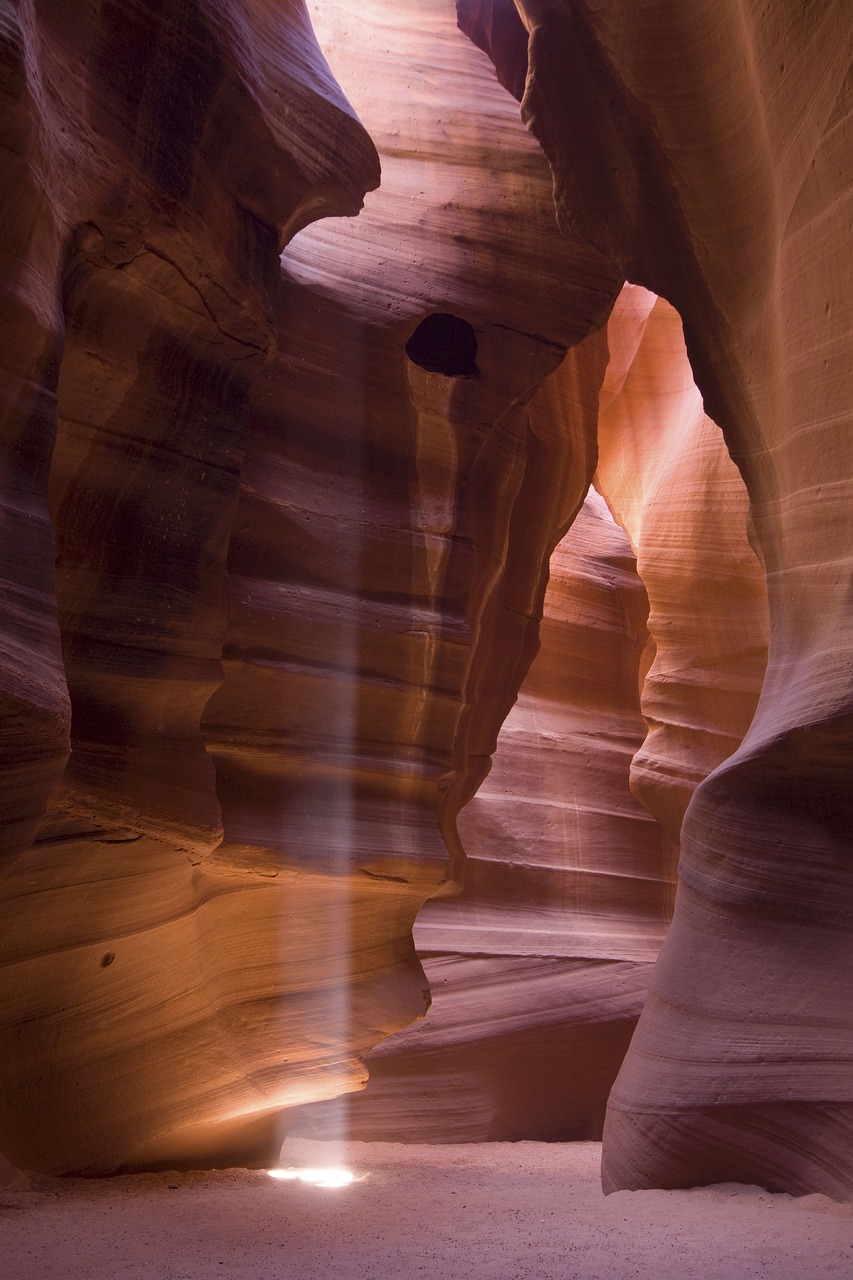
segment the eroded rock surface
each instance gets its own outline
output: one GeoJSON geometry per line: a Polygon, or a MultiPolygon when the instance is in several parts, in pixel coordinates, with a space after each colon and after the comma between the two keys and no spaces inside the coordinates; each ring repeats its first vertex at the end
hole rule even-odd
{"type": "MultiPolygon", "coordinates": [[[[460,32],[451,0],[311,7],[332,66],[365,123],[359,124],[323,58],[301,0],[188,0],[79,7],[56,0],[21,0],[3,25],[3,424],[0,689],[3,807],[0,1147],[18,1165],[57,1170],[268,1159],[294,1106],[358,1088],[369,1047],[424,1011],[427,995],[410,928],[423,900],[463,872],[463,838],[474,846],[465,897],[430,908],[423,935],[506,904],[552,922],[545,884],[559,880],[594,956],[565,946],[552,973],[535,950],[503,957],[489,978],[470,954],[436,943],[436,971],[450,972],[446,1053],[482,1081],[486,1035],[461,1033],[477,990],[520,992],[525,1012],[504,1043],[538,1045],[558,1000],[586,1083],[564,1132],[596,1124],[608,1079],[591,1082],[593,1060],[611,1075],[639,1006],[650,953],[625,955],[627,920],[658,941],[670,877],[662,837],[625,790],[616,802],[601,774],[574,807],[583,838],[528,840],[493,788],[531,756],[532,676],[489,785],[462,823],[537,647],[549,557],[579,509],[593,474],[632,540],[648,587],[655,649],[644,698],[654,731],[633,765],[633,790],[683,844],[676,913],[604,1126],[606,1186],[668,1186],[741,1176],[791,1190],[850,1191],[853,1034],[845,992],[850,982],[851,681],[849,568],[850,20],[843,0],[770,6],[738,0],[595,7],[563,0],[459,0],[460,32]],[[748,489],[750,539],[765,573],[769,625],[766,676],[751,720],[764,654],[763,594],[743,538],[744,504],[713,419],[748,489]],[[607,339],[602,330],[625,277],[668,300],[620,304],[607,339]],[[702,577],[702,623],[683,606],[690,574],[702,577]],[[544,147],[547,161],[495,79],[487,53],[544,147]],[[571,898],[600,876],[606,909],[571,898]],[[688,378],[674,307],[708,419],[688,378]]],[[[568,576],[585,593],[619,576],[610,548],[584,549],[568,576]]],[[[641,734],[634,701],[631,733],[598,732],[604,760],[626,762],[641,734]]],[[[560,693],[547,706],[577,759],[578,706],[560,693]]],[[[510,1131],[522,1113],[513,1087],[477,1113],[510,1131]]],[[[620,658],[610,716],[628,715],[620,658]]],[[[535,795],[544,829],[566,801],[535,795]]]]}
{"type": "MultiPolygon", "coordinates": [[[[448,879],[448,846],[457,876],[462,855],[454,816],[485,774],[498,730],[534,651],[549,554],[582,499],[595,462],[593,428],[607,348],[596,333],[566,363],[566,403],[549,413],[528,402],[539,385],[583,336],[605,318],[620,281],[596,255],[559,234],[553,219],[548,168],[481,54],[455,29],[448,6],[410,4],[392,13],[378,4],[315,15],[325,51],[377,144],[384,181],[356,222],[319,224],[296,239],[285,254],[278,306],[279,353],[252,393],[252,430],[229,560],[233,607],[224,650],[225,680],[205,713],[205,737],[216,766],[226,837],[218,858],[272,859],[285,897],[314,919],[317,938],[341,939],[341,956],[328,975],[328,1011],[307,997],[303,1036],[341,1064],[326,1090],[330,1096],[363,1082],[365,1072],[354,1056],[426,1010],[426,986],[410,933],[417,909],[448,879]],[[384,75],[364,78],[377,44],[384,50],[384,75]],[[324,900],[337,884],[343,897],[337,913],[324,900]]],[[[305,939],[282,935],[284,969],[300,964],[305,939]]],[[[313,1077],[291,1104],[324,1096],[313,1077]]]]}
{"type": "MultiPolygon", "coordinates": [[[[548,554],[580,503],[593,468],[595,411],[606,351],[595,335],[570,363],[568,406],[559,418],[533,422],[526,404],[544,377],[605,318],[621,280],[598,252],[557,233],[547,165],[482,56],[454,26],[452,5],[340,12],[342,53],[368,64],[382,45],[373,127],[386,169],[382,195],[361,220],[293,241],[280,273],[275,250],[319,214],[354,212],[379,175],[373,147],[326,70],[301,6],[185,5],[169,18],[143,3],[123,23],[112,5],[75,24],[61,6],[25,10],[19,92],[56,179],[46,206],[57,227],[56,260],[39,262],[54,306],[49,338],[59,350],[57,446],[47,436],[30,484],[42,504],[41,646],[50,750],[37,738],[41,774],[22,778],[21,852],[4,881],[6,983],[3,1144],[20,1164],[60,1170],[271,1158],[283,1108],[359,1086],[360,1053],[425,1010],[426,986],[410,937],[415,911],[449,873],[439,823],[458,859],[453,817],[484,775],[497,732],[534,650],[548,554]],[[455,317],[475,343],[475,372],[420,355],[412,337],[433,314],[455,317]],[[48,458],[57,572],[54,615],[46,514],[48,458]],[[70,761],[44,812],[66,750],[68,695],[73,725],[70,761]],[[34,845],[23,843],[42,810],[34,845]],[[68,71],[69,99],[55,98],[68,71]]],[[[33,693],[29,725],[46,720],[33,693]]]]}
{"type": "Polygon", "coordinates": [[[608,323],[609,364],[600,400],[599,459],[595,481],[636,550],[638,570],[650,599],[649,644],[644,658],[641,705],[648,732],[630,767],[633,792],[678,843],[686,810],[695,788],[739,747],[755,714],[767,660],[767,597],[762,568],[748,540],[748,501],[745,486],[727,451],[720,429],[705,415],[684,346],[680,319],[672,306],[640,287],[626,285],[608,323]]]}
{"type": "MultiPolygon", "coordinates": [[[[755,711],[766,661],[766,595],[761,567],[747,540],[747,493],[717,427],[704,416],[674,309],[642,288],[626,285],[607,324],[608,364],[600,394],[597,483],[636,548],[638,560],[594,491],[551,559],[540,652],[502,729],[491,773],[459,818],[465,854],[463,897],[427,904],[414,933],[435,997],[425,1022],[378,1046],[368,1059],[368,1091],[342,1107],[311,1108],[299,1121],[310,1132],[421,1141],[595,1135],[664,934],[682,820],[693,790],[740,744],[755,711]]],[[[558,412],[564,371],[556,370],[530,404],[533,417],[558,412]]]]}
{"type": "Polygon", "coordinates": [[[674,846],[629,790],[629,765],[646,733],[639,706],[639,669],[647,638],[647,602],[626,535],[616,527],[601,498],[593,491],[551,557],[539,651],[501,731],[490,774],[458,819],[466,855],[462,895],[430,901],[416,920],[415,939],[434,997],[425,1021],[383,1042],[368,1056],[369,1086],[344,1107],[309,1107],[299,1119],[300,1130],[327,1137],[351,1135],[389,1141],[563,1140],[600,1137],[607,1097],[638,1017],[670,914],[675,872],[674,846]]]}
{"type": "Polygon", "coordinates": [[[3,1148],[27,1167],[108,1170],[125,1161],[252,1151],[266,1097],[207,976],[214,957],[223,954],[210,890],[193,868],[222,838],[214,772],[199,731],[201,711],[221,677],[220,654],[228,610],[225,567],[247,430],[246,393],[276,344],[271,308],[281,242],[320,213],[355,213],[379,175],[375,151],[327,69],[302,6],[233,3],[76,7],[50,2],[17,5],[3,29],[8,235],[5,239],[7,451],[2,684],[10,714],[4,718],[3,770],[10,783],[2,896],[3,1148]]]}
{"type": "MultiPolygon", "coordinates": [[[[685,820],[679,893],[675,915],[638,1031],[612,1096],[605,1136],[605,1186],[667,1186],[741,1175],[797,1190],[849,1191],[853,1028],[842,992],[850,984],[851,804],[849,522],[851,469],[849,418],[851,113],[852,22],[844,3],[814,6],[704,3],[592,6],[555,0],[518,0],[530,60],[522,111],[552,161],[560,225],[596,245],[626,276],[666,297],[682,315],[695,379],[748,487],[753,542],[764,564],[771,628],[767,672],[755,718],[739,750],[696,791],[685,820]]],[[[459,5],[475,36],[495,46],[499,72],[518,58],[519,24],[499,27],[508,7],[499,1],[459,5]]]]}

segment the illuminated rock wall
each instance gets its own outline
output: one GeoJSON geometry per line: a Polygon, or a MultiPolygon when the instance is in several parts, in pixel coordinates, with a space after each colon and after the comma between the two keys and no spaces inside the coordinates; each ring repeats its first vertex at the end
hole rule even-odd
{"type": "MultiPolygon", "coordinates": [[[[204,715],[208,748],[215,762],[226,833],[222,856],[254,857],[270,849],[286,896],[314,921],[319,946],[330,936],[345,949],[329,986],[349,992],[342,1006],[325,1011],[312,994],[302,1036],[322,1054],[360,1051],[426,1010],[427,985],[411,944],[417,908],[449,877],[448,847],[456,876],[463,856],[454,816],[485,774],[498,730],[534,651],[549,553],[583,499],[595,463],[594,425],[607,348],[598,334],[577,349],[564,368],[565,401],[553,410],[530,397],[573,345],[605,318],[620,280],[599,259],[557,232],[547,166],[485,60],[453,25],[448,7],[411,4],[404,15],[378,3],[355,12],[344,4],[316,18],[323,47],[378,146],[384,182],[355,222],[320,224],[296,239],[285,254],[278,309],[279,353],[252,390],[252,429],[229,559],[232,611],[224,648],[225,680],[204,715]],[[384,76],[364,77],[378,40],[385,53],[384,76]],[[325,904],[331,884],[345,885],[345,904],[337,914],[325,904]]],[[[281,943],[285,971],[299,962],[305,938],[281,943]]],[[[336,1090],[363,1081],[364,1069],[352,1061],[336,1090]]],[[[329,1105],[330,1124],[363,1108],[357,1097],[348,1107],[329,1105]]]]}
{"type": "MultiPolygon", "coordinates": [[[[346,1107],[312,1107],[299,1119],[300,1128],[325,1137],[348,1131],[365,1138],[444,1141],[529,1137],[600,1136],[605,1102],[640,1010],[669,916],[681,822],[693,789],[739,744],[755,711],[766,659],[766,595],[759,563],[748,543],[746,492],[718,428],[704,416],[674,309],[642,288],[626,285],[607,324],[608,364],[600,394],[597,483],[636,547],[637,557],[594,491],[551,559],[540,652],[502,729],[491,773],[458,820],[466,857],[462,898],[439,898],[421,911],[414,934],[435,998],[425,1022],[379,1045],[368,1058],[369,1086],[346,1107]]],[[[559,412],[563,372],[557,369],[530,404],[533,419],[559,412]]]]}
{"type": "Polygon", "coordinates": [[[686,354],[679,317],[672,306],[640,287],[627,285],[608,323],[609,364],[600,400],[599,459],[595,481],[637,551],[638,570],[650,599],[649,643],[644,660],[641,706],[649,732],[631,764],[632,789],[677,843],[686,809],[696,787],[739,746],[755,714],[767,659],[767,599],[762,568],[748,541],[748,501],[744,484],[725,447],[721,432],[705,415],[686,354]]]}
{"type": "Polygon", "coordinates": [[[313,217],[355,211],[379,177],[375,151],[327,71],[300,6],[196,4],[163,15],[157,5],[105,6],[77,23],[63,5],[21,8],[17,74],[6,117],[22,174],[19,242],[34,263],[7,275],[43,345],[20,352],[21,401],[9,403],[19,469],[9,508],[33,539],[3,543],[22,588],[10,600],[9,843],[3,878],[2,1148],[23,1166],[65,1170],[272,1159],[293,1105],[357,1088],[365,1076],[359,1059],[378,1039],[422,1014],[429,994],[410,936],[416,911],[449,874],[440,824],[459,863],[454,814],[483,778],[499,727],[534,651],[548,554],[581,502],[594,466],[594,424],[606,348],[595,334],[568,362],[570,389],[562,417],[533,422],[525,406],[544,377],[605,318],[621,280],[600,254],[557,233],[548,167],[481,55],[452,24],[452,8],[417,5],[390,21],[383,5],[357,15],[343,47],[361,69],[385,40],[374,127],[385,165],[383,193],[363,218],[292,239],[313,217]],[[424,341],[414,335],[431,314],[455,316],[424,341]],[[476,344],[459,368],[451,324],[476,344]]]}
{"type": "MultiPolygon", "coordinates": [[[[297,1106],[359,1088],[370,1046],[424,1013],[428,992],[410,935],[419,906],[471,864],[463,897],[438,899],[420,924],[432,974],[449,974],[443,1052],[468,1100],[484,1082],[476,1133],[594,1132],[668,914],[672,847],[686,810],[676,913],[604,1125],[607,1187],[748,1178],[795,1190],[849,1190],[853,1032],[844,993],[850,981],[849,229],[851,24],[842,0],[768,7],[737,0],[592,7],[560,0],[459,0],[460,32],[451,0],[302,7],[301,0],[142,0],[81,8],[56,0],[20,0],[3,29],[3,436],[0,624],[3,820],[0,901],[0,1149],[23,1166],[62,1170],[269,1159],[297,1106]],[[536,650],[550,555],[578,512],[592,476],[631,543],[649,599],[651,644],[634,619],[642,593],[623,537],[592,503],[554,587],[541,662],[507,725],[491,779],[468,811],[536,650]],[[595,665],[566,693],[559,646],[597,656],[612,643],[615,686],[596,690],[603,723],[590,735],[595,665]],[[523,953],[495,940],[490,977],[471,953],[478,927],[524,914],[523,953]],[[536,1107],[516,1094],[525,1055],[549,1043],[568,1070],[543,1068],[536,1107]],[[514,1067],[498,1081],[483,1066],[504,989],[519,1019],[496,1034],[514,1067]],[[768,603],[744,538],[745,502],[714,422],[748,488],[750,539],[763,565],[768,603]],[[583,768],[583,740],[597,779],[570,802],[551,791],[583,768]],[[641,748],[632,663],[639,663],[651,735],[641,748]],[[566,749],[531,744],[531,716],[544,715],[566,749]],[[579,612],[605,595],[599,650],[579,612]],[[501,795],[528,792],[538,834],[501,795]],[[603,331],[625,277],[668,300],[627,292],[603,331]],[[478,988],[489,992],[482,1022],[465,1030],[478,988]],[[544,147],[526,132],[486,53],[544,147]],[[700,409],[672,307],[683,320],[700,409]],[[528,940],[540,925],[552,942],[542,955],[528,940]],[[577,829],[563,838],[552,815],[569,813],[577,829]]],[[[404,1084],[388,1105],[414,1116],[404,1084]]]]}
{"type": "Polygon", "coordinates": [[[303,223],[323,213],[355,213],[379,176],[375,150],[329,74],[299,3],[260,6],[225,0],[217,5],[21,3],[4,20],[4,407],[2,652],[4,817],[0,943],[3,964],[0,1145],[27,1167],[109,1170],[124,1162],[252,1152],[273,1100],[241,1046],[241,991],[222,999],[210,977],[244,962],[243,940],[230,926],[220,886],[196,869],[222,839],[215,775],[199,729],[202,710],[221,677],[220,657],[228,607],[225,567],[248,428],[247,391],[276,344],[272,312],[280,245],[303,223]]]}

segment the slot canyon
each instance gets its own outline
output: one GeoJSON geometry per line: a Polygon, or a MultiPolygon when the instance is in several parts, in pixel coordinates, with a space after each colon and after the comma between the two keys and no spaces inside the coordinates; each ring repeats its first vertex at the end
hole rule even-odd
{"type": "Polygon", "coordinates": [[[21,1172],[82,1176],[275,1165],[284,1139],[429,1144],[600,1141],[602,1190],[669,1190],[736,1181],[791,1195],[853,1200],[853,396],[853,11],[845,0],[14,0],[2,5],[2,420],[0,476],[0,1155],[21,1172]]]}

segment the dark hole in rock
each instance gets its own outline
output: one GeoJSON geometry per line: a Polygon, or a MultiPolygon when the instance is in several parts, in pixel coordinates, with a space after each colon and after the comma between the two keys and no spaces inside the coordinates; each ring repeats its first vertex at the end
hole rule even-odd
{"type": "Polygon", "coordinates": [[[101,958],[100,963],[101,967],[107,967],[112,964],[115,958],[115,953],[111,952],[105,952],[101,958]]]}
{"type": "Polygon", "coordinates": [[[418,326],[406,344],[406,354],[419,367],[451,377],[462,377],[475,375],[478,371],[476,366],[477,340],[473,327],[466,321],[449,313],[438,312],[427,316],[418,326]]]}

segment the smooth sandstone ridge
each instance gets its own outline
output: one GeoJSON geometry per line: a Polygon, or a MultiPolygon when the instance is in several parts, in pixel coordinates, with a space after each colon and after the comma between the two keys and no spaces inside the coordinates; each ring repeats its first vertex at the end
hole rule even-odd
{"type": "Polygon", "coordinates": [[[792,1191],[853,1195],[853,1029],[847,997],[851,972],[850,330],[851,16],[842,0],[802,4],[453,0],[186,0],[77,7],[60,0],[20,0],[2,27],[3,250],[0,604],[0,1151],[20,1167],[78,1172],[272,1161],[288,1126],[430,1141],[604,1136],[605,1190],[740,1179],[792,1191]]]}

